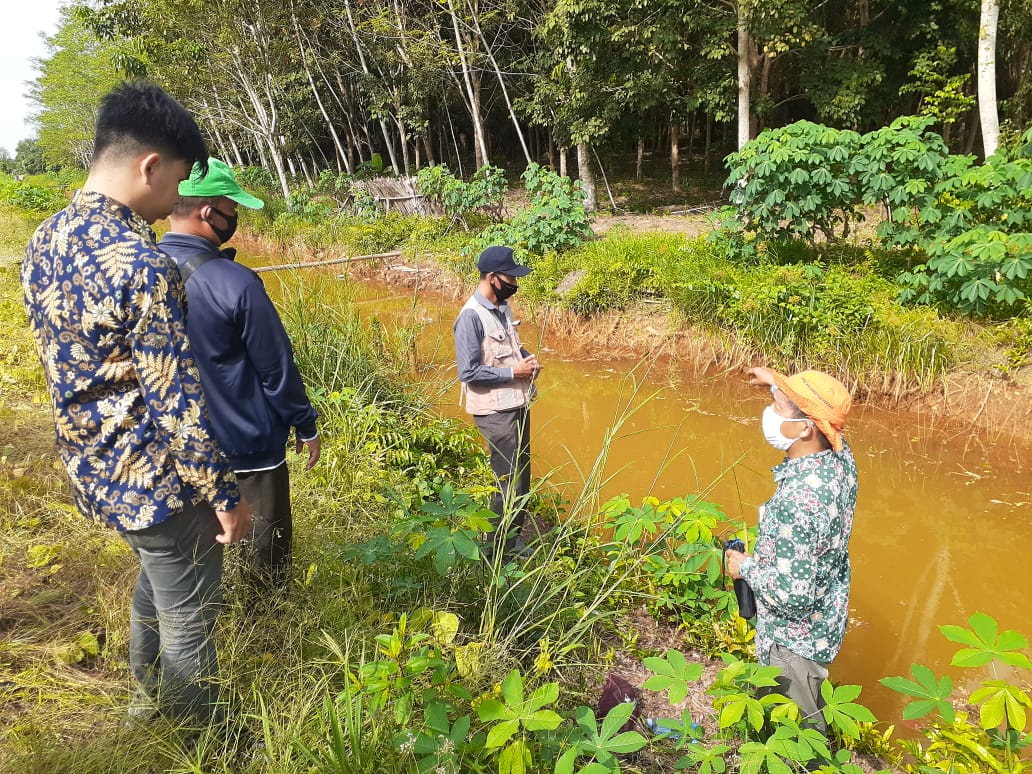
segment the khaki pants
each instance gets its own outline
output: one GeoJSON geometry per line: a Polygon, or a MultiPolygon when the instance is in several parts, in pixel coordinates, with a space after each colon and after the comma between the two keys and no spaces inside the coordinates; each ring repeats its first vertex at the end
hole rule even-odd
{"type": "Polygon", "coordinates": [[[821,686],[829,674],[826,666],[801,656],[776,642],[771,648],[766,661],[767,665],[780,667],[782,671],[777,680],[778,686],[764,689],[764,693],[778,693],[792,700],[799,706],[802,716],[801,725],[806,725],[826,734],[827,727],[822,711],[825,703],[821,695],[821,686]]]}

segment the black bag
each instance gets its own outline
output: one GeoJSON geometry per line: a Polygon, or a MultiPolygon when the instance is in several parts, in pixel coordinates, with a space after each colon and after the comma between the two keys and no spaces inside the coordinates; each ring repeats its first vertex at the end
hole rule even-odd
{"type": "Polygon", "coordinates": [[[611,671],[606,677],[596,709],[596,716],[600,721],[614,708],[625,701],[634,703],[634,708],[627,722],[620,728],[621,732],[634,730],[640,723],[640,691],[623,678],[611,671]]]}

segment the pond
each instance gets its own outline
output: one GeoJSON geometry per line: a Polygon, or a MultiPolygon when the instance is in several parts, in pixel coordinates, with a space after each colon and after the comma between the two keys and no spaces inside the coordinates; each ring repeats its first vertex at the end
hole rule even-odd
{"type": "MultiPolygon", "coordinates": [[[[948,666],[956,647],[941,636],[937,624],[964,624],[977,610],[994,616],[1002,627],[1028,634],[1032,574],[1021,557],[1032,542],[1032,514],[1027,447],[993,439],[974,427],[857,404],[850,416],[846,434],[857,459],[860,487],[851,547],[853,578],[849,629],[840,655],[831,668],[832,680],[864,685],[863,701],[880,717],[898,718],[905,699],[876,683],[884,675],[907,675],[914,661],[951,675],[958,687],[968,688],[987,674],[948,666]]],[[[545,367],[539,379],[539,398],[532,411],[532,450],[535,477],[550,472],[552,483],[576,493],[600,452],[606,432],[622,414],[625,421],[608,451],[603,499],[626,492],[635,503],[650,494],[663,499],[699,492],[721,505],[728,515],[756,524],[757,509],[774,491],[770,470],[783,456],[765,443],[760,428],[760,414],[770,398],[767,390],[747,385],[743,374],[697,377],[669,362],[653,363],[605,359],[605,339],[591,360],[574,356],[527,323],[520,334],[545,367]]],[[[355,299],[369,315],[422,326],[418,341],[418,361],[442,382],[455,378],[450,327],[461,304],[424,291],[414,299],[412,290],[356,281],[355,299]]],[[[458,386],[454,384],[438,399],[441,412],[467,418],[458,405],[458,386]]],[[[278,282],[264,275],[272,290],[278,282]]]]}

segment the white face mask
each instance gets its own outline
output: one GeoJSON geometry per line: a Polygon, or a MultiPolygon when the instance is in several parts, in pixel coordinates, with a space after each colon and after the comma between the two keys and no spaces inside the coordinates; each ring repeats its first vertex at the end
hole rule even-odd
{"type": "Polygon", "coordinates": [[[785,422],[811,422],[808,418],[784,418],[776,412],[773,406],[769,405],[765,409],[762,416],[762,430],[765,438],[772,447],[781,451],[788,451],[798,438],[788,438],[781,433],[781,425],[785,422]]]}

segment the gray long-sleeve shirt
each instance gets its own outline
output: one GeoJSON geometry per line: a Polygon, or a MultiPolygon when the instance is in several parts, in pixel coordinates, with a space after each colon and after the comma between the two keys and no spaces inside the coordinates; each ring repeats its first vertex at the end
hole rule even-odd
{"type": "MultiPolygon", "coordinates": [[[[481,357],[484,334],[483,324],[476,312],[470,309],[464,309],[459,315],[453,326],[457,368],[460,381],[469,384],[489,385],[506,383],[514,380],[512,367],[499,368],[482,364],[481,357]]],[[[502,326],[506,324],[505,316],[502,308],[491,303],[478,289],[474,294],[474,299],[498,318],[502,326]]],[[[530,353],[524,348],[520,348],[524,357],[529,357],[530,353]]]]}

